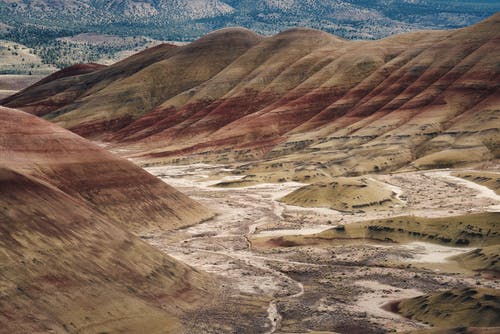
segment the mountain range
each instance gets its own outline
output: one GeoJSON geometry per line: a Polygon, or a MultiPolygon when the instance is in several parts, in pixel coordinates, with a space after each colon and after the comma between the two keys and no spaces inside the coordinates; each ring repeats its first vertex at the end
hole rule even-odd
{"type": "MultiPolygon", "coordinates": [[[[493,0],[470,1],[414,0],[410,1],[364,0],[289,0],[285,1],[265,0],[254,1],[240,0],[198,0],[194,1],[180,0],[122,0],[106,1],[96,0],[64,1],[0,0],[0,38],[8,43],[16,43],[46,64],[60,69],[74,64],[90,62],[109,63],[164,41],[189,42],[217,29],[237,26],[246,28],[266,36],[273,35],[293,27],[308,27],[328,32],[346,39],[377,39],[400,33],[425,29],[453,29],[472,25],[500,11],[500,4],[493,0]]],[[[0,63],[4,67],[2,74],[31,74],[39,65],[18,58],[23,66],[12,68],[0,63]]]]}

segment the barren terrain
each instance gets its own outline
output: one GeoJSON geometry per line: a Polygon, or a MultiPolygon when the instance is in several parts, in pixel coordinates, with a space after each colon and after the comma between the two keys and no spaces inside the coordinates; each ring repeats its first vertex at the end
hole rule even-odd
{"type": "Polygon", "coordinates": [[[267,333],[307,333],[311,331],[324,331],[350,333],[381,333],[390,330],[402,331],[425,328],[430,325],[404,318],[381,307],[401,299],[414,297],[435,291],[476,286],[496,289],[500,288],[498,280],[463,267],[450,258],[470,252],[474,247],[447,246],[421,241],[398,243],[351,239],[336,240],[327,244],[313,244],[296,247],[274,247],[264,246],[263,240],[273,240],[288,236],[305,236],[321,233],[341,225],[375,219],[408,215],[433,218],[499,211],[500,197],[485,187],[463,179],[451,176],[448,170],[414,172],[367,176],[393,190],[401,205],[380,206],[377,210],[342,212],[324,208],[303,208],[284,204],[278,199],[305,185],[300,183],[261,184],[249,187],[229,188],[214,187],[218,182],[235,180],[242,177],[232,174],[230,166],[198,165],[154,167],[146,169],[218,213],[215,218],[191,227],[165,232],[158,232],[141,236],[146,240],[172,256],[196,268],[219,276],[242,296],[257,296],[269,299],[267,324],[255,324],[267,328],[267,333]]]}

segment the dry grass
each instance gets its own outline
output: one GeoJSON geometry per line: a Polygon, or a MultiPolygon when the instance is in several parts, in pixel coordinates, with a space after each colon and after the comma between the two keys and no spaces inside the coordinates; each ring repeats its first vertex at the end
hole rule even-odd
{"type": "Polygon", "coordinates": [[[55,66],[44,64],[41,58],[34,54],[33,50],[21,44],[10,41],[0,40],[0,71],[3,73],[29,73],[30,71],[35,74],[48,74],[56,70],[55,66]]]}

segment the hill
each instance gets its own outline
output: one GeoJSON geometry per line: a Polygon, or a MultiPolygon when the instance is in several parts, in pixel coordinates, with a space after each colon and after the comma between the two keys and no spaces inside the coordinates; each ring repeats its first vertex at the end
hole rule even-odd
{"type": "Polygon", "coordinates": [[[401,301],[396,307],[398,312],[407,317],[428,323],[443,328],[448,328],[460,326],[483,327],[498,327],[500,324],[499,312],[500,308],[499,290],[485,289],[463,288],[465,289],[457,289],[420,296],[415,298],[401,301]]]}
{"type": "Polygon", "coordinates": [[[207,209],[128,162],[106,152],[82,138],[52,124],[20,111],[0,108],[0,261],[2,265],[0,291],[0,322],[4,333],[131,332],[145,331],[152,333],[178,332],[183,330],[182,317],[200,305],[213,287],[209,278],[167,256],[129,232],[129,228],[140,234],[158,226],[166,229],[194,223],[210,215],[207,209]]]}
{"type": "Polygon", "coordinates": [[[55,71],[55,67],[44,63],[40,56],[36,55],[34,50],[24,45],[9,41],[4,40],[0,40],[0,74],[5,75],[27,74],[40,75],[47,75],[55,71]]]}
{"type": "Polygon", "coordinates": [[[119,223],[137,232],[141,232],[157,228],[165,229],[193,224],[211,216],[210,212],[181,193],[129,162],[114,156],[82,138],[55,125],[18,111],[2,108],[0,115],[2,125],[1,135],[2,165],[16,172],[47,182],[68,195],[80,199],[111,221],[119,223]]]}
{"type": "Polygon", "coordinates": [[[39,115],[86,137],[107,141],[119,151],[143,162],[193,161],[216,162],[264,160],[269,162],[247,165],[244,170],[254,174],[279,172],[300,174],[299,181],[307,178],[300,170],[315,170],[329,177],[395,170],[461,166],[497,159],[499,154],[498,92],[499,14],[477,25],[452,31],[433,31],[405,34],[375,41],[347,41],[324,32],[304,28],[294,29],[266,38],[243,29],[224,29],[210,34],[188,45],[176,47],[165,45],[148,50],[109,67],[88,74],[66,77],[34,86],[2,101],[4,105],[21,109],[39,115]]]}

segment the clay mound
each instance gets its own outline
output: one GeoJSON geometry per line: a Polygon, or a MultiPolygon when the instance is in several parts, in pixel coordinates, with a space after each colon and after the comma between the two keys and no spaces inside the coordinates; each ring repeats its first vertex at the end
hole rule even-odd
{"type": "Polygon", "coordinates": [[[140,332],[157,333],[184,333],[183,319],[208,299],[214,286],[210,279],[160,252],[126,230],[130,227],[139,234],[155,227],[165,229],[192,224],[211,215],[208,210],[129,162],[111,155],[90,142],[51,123],[20,111],[0,108],[0,261],[2,265],[0,287],[0,321],[4,333],[82,332],[93,333],[140,332]]]}
{"type": "Polygon", "coordinates": [[[324,207],[342,211],[351,211],[376,209],[385,206],[394,205],[399,202],[395,197],[394,193],[382,183],[368,178],[345,178],[341,177],[330,183],[314,184],[303,187],[287,195],[280,200],[283,202],[292,205],[306,207],[324,207]]]}
{"type": "MultiPolygon", "coordinates": [[[[258,237],[252,238],[252,245],[258,247],[287,247],[323,244],[334,246],[344,243],[357,242],[407,243],[417,241],[427,242],[450,246],[468,246],[488,248],[500,244],[500,226],[497,222],[500,218],[500,212],[489,212],[485,213],[439,218],[432,218],[409,216],[405,216],[367,221],[338,226],[320,233],[308,235],[288,235],[277,238],[271,237],[258,237]]],[[[462,262],[466,268],[471,268],[470,263],[462,262]]]]}
{"type": "MultiPolygon", "coordinates": [[[[332,178],[314,167],[302,168],[296,168],[293,166],[287,166],[278,162],[272,164],[277,170],[270,172],[266,170],[259,170],[254,173],[246,175],[240,179],[231,181],[224,181],[215,185],[216,187],[227,188],[233,188],[250,186],[262,183],[271,183],[294,182],[302,181],[314,183],[322,183],[331,182],[332,178]]],[[[243,169],[237,172],[240,174],[247,173],[243,169]]]]}
{"type": "Polygon", "coordinates": [[[500,13],[476,25],[452,31],[415,32],[374,41],[346,41],[326,33],[310,29],[293,29],[265,39],[245,29],[222,29],[185,46],[136,55],[129,60],[89,74],[59,79],[24,91],[1,102],[45,117],[84,136],[110,142],[125,155],[147,163],[184,162],[217,162],[267,160],[249,172],[255,173],[263,166],[271,172],[276,161],[290,165],[289,170],[302,168],[304,164],[332,176],[354,176],[379,171],[466,166],[496,159],[500,156],[500,130],[498,119],[500,73],[498,67],[500,13]]]}
{"type": "Polygon", "coordinates": [[[491,273],[493,276],[498,277],[500,276],[500,245],[495,245],[489,247],[479,248],[467,253],[454,257],[453,259],[458,262],[464,267],[475,271],[491,273]]]}
{"type": "Polygon", "coordinates": [[[169,229],[194,224],[211,216],[210,211],[130,162],[112,155],[86,140],[56,125],[20,111],[0,107],[0,164],[20,173],[35,177],[46,182],[71,196],[82,200],[110,220],[126,226],[136,232],[141,232],[156,228],[169,229]]]}
{"type": "Polygon", "coordinates": [[[484,327],[496,327],[500,326],[500,292],[497,290],[481,288],[466,288],[462,289],[457,289],[425,295],[414,298],[401,301],[396,305],[397,312],[406,317],[430,324],[434,326],[447,328],[459,326],[484,327]]]}

